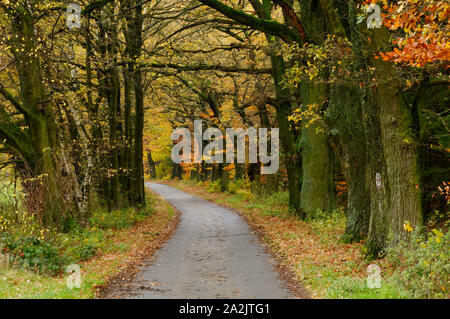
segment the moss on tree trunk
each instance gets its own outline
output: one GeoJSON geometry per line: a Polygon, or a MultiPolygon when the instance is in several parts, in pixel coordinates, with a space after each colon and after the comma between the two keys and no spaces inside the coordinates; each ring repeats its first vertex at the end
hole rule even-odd
{"type": "MultiPolygon", "coordinates": [[[[332,150],[330,146],[326,127],[323,120],[319,119],[311,123],[307,121],[303,123],[300,143],[301,149],[302,167],[303,171],[302,176],[301,199],[301,209],[307,214],[314,214],[319,210],[325,212],[329,212],[335,209],[336,205],[334,183],[334,162],[332,150]]],[[[302,101],[304,106],[316,104],[320,110],[324,108],[328,94],[326,84],[316,84],[311,82],[304,85],[302,92],[302,101]]]]}
{"type": "Polygon", "coordinates": [[[348,195],[347,218],[344,240],[347,242],[358,242],[366,237],[368,233],[370,214],[370,194],[367,183],[367,164],[368,159],[367,150],[367,139],[363,121],[361,105],[359,97],[360,91],[358,87],[349,84],[347,85],[334,85],[331,90],[330,104],[327,111],[326,119],[330,129],[334,141],[336,153],[340,160],[347,187],[348,195]]]}

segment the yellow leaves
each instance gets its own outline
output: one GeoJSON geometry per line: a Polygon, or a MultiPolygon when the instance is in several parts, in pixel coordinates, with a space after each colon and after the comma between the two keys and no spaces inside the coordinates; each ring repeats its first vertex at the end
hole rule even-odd
{"type": "Polygon", "coordinates": [[[0,215],[0,230],[3,231],[7,231],[8,227],[11,222],[11,221],[0,215]]]}
{"type": "Polygon", "coordinates": [[[439,243],[441,242],[441,238],[445,235],[442,232],[436,229],[432,229],[432,232],[435,234],[436,238],[435,236],[435,241],[439,243]]]}
{"type": "Polygon", "coordinates": [[[334,68],[332,73],[333,75],[337,66],[346,64],[347,58],[351,56],[348,53],[350,52],[345,50],[349,48],[349,43],[344,40],[331,35],[327,35],[327,39],[319,45],[310,44],[306,44],[302,46],[293,45],[289,47],[286,55],[289,60],[295,61],[293,66],[287,70],[285,82],[289,86],[295,87],[299,85],[303,79],[307,79],[310,81],[321,81],[330,67],[334,68]],[[345,57],[345,62],[343,59],[345,57]]]}
{"type": "Polygon", "coordinates": [[[403,226],[404,230],[407,232],[411,232],[413,231],[413,227],[410,225],[409,221],[405,221],[404,225],[403,226]]]}
{"type": "Polygon", "coordinates": [[[304,124],[305,128],[307,128],[313,125],[314,123],[322,118],[323,114],[324,113],[319,110],[319,106],[316,102],[315,104],[308,104],[306,107],[302,105],[301,107],[296,109],[292,115],[288,117],[289,120],[297,124],[301,122],[304,124]]]}
{"type": "MultiPolygon", "coordinates": [[[[436,229],[431,229],[432,233],[436,236],[431,236],[429,237],[427,243],[422,243],[421,242],[420,247],[425,249],[429,247],[429,246],[433,244],[433,242],[441,243],[444,236],[444,235],[441,231],[436,229]]],[[[439,256],[440,258],[444,258],[446,257],[442,254],[440,254],[439,256]]]]}
{"type": "Polygon", "coordinates": [[[444,236],[444,234],[440,231],[436,229],[432,229],[432,231],[438,238],[439,236],[439,238],[444,236]]]}

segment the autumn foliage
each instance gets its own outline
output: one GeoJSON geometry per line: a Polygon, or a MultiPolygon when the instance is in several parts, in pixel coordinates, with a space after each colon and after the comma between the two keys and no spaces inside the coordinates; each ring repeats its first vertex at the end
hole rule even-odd
{"type": "Polygon", "coordinates": [[[414,67],[422,68],[428,65],[439,65],[444,64],[447,68],[450,57],[450,47],[447,41],[449,34],[448,20],[450,13],[450,5],[448,1],[425,0],[406,0],[384,5],[383,24],[394,32],[392,43],[395,47],[392,51],[380,53],[381,58],[386,61],[391,61],[397,63],[402,63],[414,67]]]}

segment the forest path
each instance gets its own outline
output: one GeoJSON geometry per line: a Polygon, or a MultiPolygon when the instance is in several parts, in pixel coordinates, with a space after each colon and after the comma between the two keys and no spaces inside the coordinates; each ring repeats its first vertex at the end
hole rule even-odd
{"type": "Polygon", "coordinates": [[[239,215],[227,209],[176,189],[165,185],[154,183],[145,184],[169,202],[181,212],[179,225],[170,239],[152,258],[148,258],[139,269],[135,278],[129,283],[113,289],[112,294],[117,297],[127,298],[295,298],[275,269],[275,262],[257,237],[239,215]]]}

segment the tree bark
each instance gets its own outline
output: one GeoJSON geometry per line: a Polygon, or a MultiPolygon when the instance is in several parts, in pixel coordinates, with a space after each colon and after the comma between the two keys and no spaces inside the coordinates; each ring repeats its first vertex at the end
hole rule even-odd
{"type": "MultiPolygon", "coordinates": [[[[356,30],[354,7],[353,0],[349,5],[352,33],[352,41],[356,56],[362,56],[366,52],[366,62],[365,71],[369,67],[375,67],[375,74],[376,82],[369,88],[362,88],[360,96],[367,139],[368,163],[367,183],[370,192],[371,212],[368,237],[366,245],[368,256],[374,258],[380,257],[388,244],[388,237],[391,232],[394,236],[394,240],[401,238],[405,233],[403,227],[404,223],[408,222],[414,227],[422,224],[422,215],[420,181],[417,141],[417,126],[414,122],[413,109],[408,106],[402,98],[398,88],[396,88],[394,72],[391,64],[374,58],[374,53],[382,49],[389,40],[388,30],[384,27],[377,29],[363,31],[366,41],[360,35],[361,30],[356,30]]],[[[367,79],[367,84],[372,79],[367,79]]]]}
{"type": "Polygon", "coordinates": [[[132,204],[137,207],[141,207],[145,206],[144,165],[143,167],[143,140],[144,118],[144,103],[143,80],[143,73],[141,68],[137,66],[137,61],[141,55],[143,43],[143,4],[139,1],[124,1],[122,3],[126,17],[127,22],[126,41],[130,70],[133,80],[135,103],[135,113],[133,138],[132,169],[131,173],[132,177],[131,186],[132,184],[131,195],[132,204]]]}
{"type": "Polygon", "coordinates": [[[369,188],[367,184],[367,166],[368,162],[367,145],[367,139],[362,114],[362,107],[359,99],[360,89],[350,84],[337,84],[332,86],[329,108],[328,106],[326,119],[334,140],[336,141],[335,146],[336,153],[339,158],[344,174],[348,192],[347,220],[344,237],[344,241],[349,242],[359,242],[367,237],[370,217],[370,195],[369,188]]]}
{"type": "MultiPolygon", "coordinates": [[[[329,142],[328,136],[324,122],[320,119],[312,123],[303,123],[300,142],[301,150],[303,172],[302,176],[301,199],[300,198],[301,209],[307,214],[313,215],[319,210],[323,212],[330,212],[336,207],[334,181],[334,157],[329,142]]],[[[302,100],[304,106],[313,104],[318,105],[319,109],[323,109],[328,95],[326,84],[316,84],[311,82],[306,84],[307,92],[303,89],[302,100]]]]}
{"type": "MultiPolygon", "coordinates": [[[[20,147],[15,151],[20,152],[19,157],[25,160],[27,169],[23,167],[20,171],[32,180],[24,180],[23,184],[25,192],[28,190],[32,192],[37,188],[41,189],[43,197],[39,212],[37,212],[43,224],[49,226],[59,226],[64,221],[61,212],[61,193],[58,185],[57,166],[54,156],[57,152],[58,147],[55,122],[50,102],[44,88],[40,58],[35,54],[35,50],[37,42],[33,20],[26,9],[19,5],[15,5],[13,10],[9,13],[12,19],[12,27],[13,35],[10,42],[19,78],[21,102],[17,101],[4,89],[0,92],[6,99],[11,101],[14,107],[24,115],[25,121],[29,129],[27,136],[14,130],[13,123],[4,117],[5,122],[0,125],[0,131],[10,140],[9,144],[15,144],[20,147]],[[31,146],[30,150],[23,149],[27,144],[31,146]],[[9,125],[12,131],[5,130],[9,125]]],[[[31,192],[26,200],[36,200],[31,192]]],[[[2,109],[2,114],[6,116],[6,111],[2,109]]]]}

